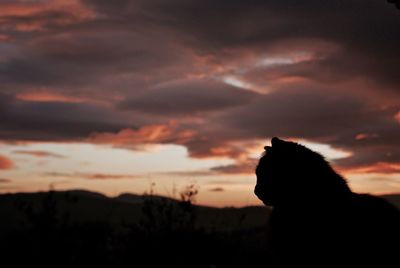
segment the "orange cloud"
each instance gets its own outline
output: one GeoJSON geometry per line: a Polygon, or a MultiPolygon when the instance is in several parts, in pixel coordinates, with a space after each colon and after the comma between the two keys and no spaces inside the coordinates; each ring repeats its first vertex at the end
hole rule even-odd
{"type": "Polygon", "coordinates": [[[396,113],[394,117],[397,122],[400,123],[400,111],[396,113]]]}
{"type": "Polygon", "coordinates": [[[98,179],[102,180],[107,179],[121,179],[132,178],[136,178],[136,176],[130,175],[124,175],[110,174],[95,173],[91,174],[83,174],[85,178],[90,179],[98,179]]]}
{"type": "Polygon", "coordinates": [[[391,174],[396,174],[400,173],[400,163],[399,163],[378,162],[374,164],[366,166],[350,167],[345,169],[341,169],[341,171],[345,172],[356,173],[370,173],[391,174]]]}
{"type": "Polygon", "coordinates": [[[88,139],[89,142],[101,144],[110,144],[118,146],[133,145],[148,144],[167,143],[171,143],[180,144],[191,138],[195,135],[195,132],[190,130],[178,130],[175,123],[168,124],[157,124],[144,126],[136,130],[128,128],[127,129],[123,129],[116,133],[109,132],[101,133],[95,132],[90,135],[88,139]]]}
{"type": "Polygon", "coordinates": [[[0,42],[4,42],[10,40],[10,36],[4,35],[5,34],[0,34],[0,42]]]}
{"type": "Polygon", "coordinates": [[[359,133],[361,134],[357,134],[355,137],[356,140],[362,140],[374,138],[377,138],[379,135],[375,133],[359,133]]]}
{"type": "Polygon", "coordinates": [[[217,157],[230,158],[236,160],[237,163],[243,163],[247,161],[255,155],[257,156],[263,152],[263,148],[265,144],[264,140],[257,139],[249,140],[243,140],[225,141],[217,139],[212,140],[204,140],[198,143],[191,143],[187,144],[189,149],[190,156],[196,158],[208,158],[217,157]]]}
{"type": "Polygon", "coordinates": [[[31,14],[31,13],[40,11],[40,6],[36,4],[31,3],[27,3],[21,4],[23,3],[14,4],[9,3],[7,4],[1,4],[0,7],[0,16],[9,16],[7,15],[21,16],[31,14]]]}
{"type": "Polygon", "coordinates": [[[254,174],[256,165],[257,163],[257,159],[248,159],[244,160],[236,161],[236,163],[229,165],[219,166],[211,168],[211,170],[220,174],[254,174]]]}
{"type": "Polygon", "coordinates": [[[57,102],[78,103],[99,103],[99,101],[95,101],[92,99],[73,96],[69,96],[53,92],[49,90],[45,89],[37,89],[39,90],[35,90],[18,93],[16,96],[17,99],[25,101],[40,102],[57,102]]]}
{"type": "Polygon", "coordinates": [[[79,0],[53,0],[51,1],[36,1],[13,3],[0,3],[0,17],[9,16],[25,16],[45,11],[54,10],[69,10],[73,13],[78,14],[82,17],[85,16],[85,17],[94,16],[92,11],[84,6],[79,0]]]}
{"type": "Polygon", "coordinates": [[[135,175],[125,174],[115,174],[95,173],[82,173],[80,172],[70,173],[50,172],[43,174],[48,177],[54,177],[75,178],[80,178],[92,180],[106,180],[111,179],[109,180],[120,179],[128,179],[139,178],[139,177],[135,175]]]}
{"type": "Polygon", "coordinates": [[[35,151],[21,150],[17,150],[12,153],[21,154],[29,155],[37,157],[49,157],[60,158],[64,158],[64,156],[59,154],[54,153],[45,151],[35,151]]]}
{"type": "Polygon", "coordinates": [[[287,76],[279,77],[273,81],[276,83],[281,84],[298,84],[303,83],[308,81],[310,79],[304,78],[306,77],[296,76],[290,76],[291,75],[287,76]]]}
{"type": "Polygon", "coordinates": [[[0,170],[5,170],[12,169],[14,167],[14,163],[8,158],[4,156],[0,155],[0,170]]]}
{"type": "Polygon", "coordinates": [[[214,192],[221,192],[225,191],[225,189],[221,187],[217,187],[209,189],[209,191],[214,192]]]}
{"type": "Polygon", "coordinates": [[[14,3],[0,3],[0,20],[2,23],[3,29],[14,29],[21,32],[41,31],[52,26],[69,25],[95,17],[92,11],[84,6],[79,0],[71,0],[67,1],[63,0],[53,0],[51,1],[24,2],[14,3]]]}

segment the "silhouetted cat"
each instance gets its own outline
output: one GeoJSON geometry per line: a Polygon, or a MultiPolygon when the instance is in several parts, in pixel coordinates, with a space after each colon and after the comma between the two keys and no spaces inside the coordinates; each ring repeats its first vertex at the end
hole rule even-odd
{"type": "Polygon", "coordinates": [[[283,141],[277,138],[272,138],[272,147],[265,146],[266,151],[260,159],[256,169],[257,181],[255,193],[265,204],[273,207],[269,228],[270,245],[277,267],[400,267],[400,214],[399,210],[381,198],[365,194],[357,194],[352,192],[343,178],[333,170],[321,155],[297,143],[283,141]]]}

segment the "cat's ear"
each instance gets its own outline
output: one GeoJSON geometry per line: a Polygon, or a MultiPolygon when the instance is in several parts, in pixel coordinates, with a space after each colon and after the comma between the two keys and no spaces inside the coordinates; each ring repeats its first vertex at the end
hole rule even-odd
{"type": "Polygon", "coordinates": [[[271,152],[272,150],[271,151],[272,147],[270,146],[264,146],[265,151],[267,152],[271,152]]]}
{"type": "Polygon", "coordinates": [[[273,137],[271,140],[272,147],[277,147],[281,146],[286,142],[282,140],[277,137],[273,137]]]}

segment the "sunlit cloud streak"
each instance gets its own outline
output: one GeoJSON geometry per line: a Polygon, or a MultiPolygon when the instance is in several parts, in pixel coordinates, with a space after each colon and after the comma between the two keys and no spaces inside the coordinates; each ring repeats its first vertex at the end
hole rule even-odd
{"type": "Polygon", "coordinates": [[[60,158],[64,158],[65,156],[56,153],[44,151],[39,151],[21,150],[16,150],[12,153],[24,155],[28,155],[36,157],[47,157],[60,158]]]}
{"type": "Polygon", "coordinates": [[[7,157],[2,155],[0,155],[0,170],[8,170],[14,168],[15,166],[14,162],[7,157]]]}

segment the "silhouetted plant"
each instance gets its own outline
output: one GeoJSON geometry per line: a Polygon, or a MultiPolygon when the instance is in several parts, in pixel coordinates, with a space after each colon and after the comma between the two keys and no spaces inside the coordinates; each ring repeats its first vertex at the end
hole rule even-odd
{"type": "Polygon", "coordinates": [[[195,184],[191,184],[185,187],[180,193],[181,200],[175,200],[171,198],[167,198],[154,195],[154,190],[155,184],[152,184],[149,193],[143,196],[142,214],[143,213],[142,227],[149,232],[170,232],[178,230],[191,229],[195,228],[195,208],[193,205],[195,198],[198,193],[198,188],[195,184]]]}

